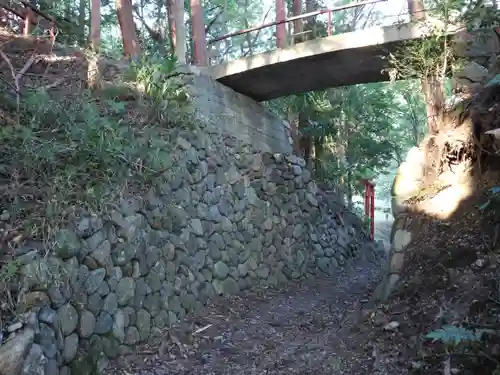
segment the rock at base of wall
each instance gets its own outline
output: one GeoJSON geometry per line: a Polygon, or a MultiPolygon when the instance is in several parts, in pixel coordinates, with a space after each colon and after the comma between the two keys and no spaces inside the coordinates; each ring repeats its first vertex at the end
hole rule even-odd
{"type": "Polygon", "coordinates": [[[425,153],[417,147],[414,147],[409,150],[405,159],[400,165],[397,170],[392,187],[391,192],[392,197],[391,202],[391,209],[394,218],[405,211],[406,206],[404,202],[416,193],[419,189],[424,170],[425,153]]]}
{"type": "Polygon", "coordinates": [[[35,332],[31,329],[28,328],[17,333],[0,347],[0,374],[5,375],[16,375],[20,374],[25,362],[25,358],[30,349],[35,337],[35,332]]]}

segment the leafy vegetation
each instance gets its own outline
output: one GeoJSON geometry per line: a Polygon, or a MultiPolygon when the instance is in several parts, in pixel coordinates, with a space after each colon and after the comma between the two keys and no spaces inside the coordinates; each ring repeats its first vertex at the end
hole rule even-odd
{"type": "MultiPolygon", "coordinates": [[[[328,90],[277,100],[270,104],[274,110],[287,117],[300,112],[299,127],[304,137],[314,146],[314,155],[310,156],[310,166],[314,168],[317,178],[332,181],[342,186],[349,200],[363,188],[360,182],[361,178],[371,178],[387,173],[402,161],[408,148],[417,144],[425,130],[425,116],[421,115],[422,98],[411,89],[416,84],[412,81],[404,83],[362,85],[328,90]]],[[[390,195],[390,184],[388,180],[378,194],[387,199],[390,195]]]]}
{"type": "Polygon", "coordinates": [[[177,59],[173,56],[162,57],[155,55],[149,56],[147,55],[142,57],[139,61],[133,62],[125,78],[129,80],[142,89],[144,96],[152,100],[158,105],[165,101],[173,100],[180,101],[186,98],[185,93],[181,87],[175,85],[172,80],[168,79],[172,77],[177,66],[177,59]]]}
{"type": "Polygon", "coordinates": [[[9,188],[3,193],[2,202],[13,221],[22,219],[26,234],[47,239],[51,237],[52,232],[77,205],[92,211],[104,209],[104,204],[120,194],[123,186],[127,185],[129,189],[142,188],[150,183],[156,172],[168,169],[172,164],[172,156],[167,134],[158,138],[158,130],[143,125],[152,121],[161,125],[163,120],[157,114],[165,115],[155,105],[176,101],[182,103],[185,98],[182,88],[169,86],[164,80],[176,68],[175,59],[162,63],[141,62],[134,65],[127,78],[129,82],[135,78],[134,86],[144,86],[144,100],[131,103],[116,97],[100,98],[88,90],[82,90],[52,97],[45,89],[25,93],[20,103],[18,124],[6,126],[0,128],[0,154],[2,165],[1,175],[9,179],[4,183],[9,188]]]}
{"type": "Polygon", "coordinates": [[[479,209],[482,211],[486,210],[491,205],[494,203],[500,203],[500,186],[495,186],[489,189],[489,191],[491,197],[484,202],[484,203],[479,206],[479,209]]]}
{"type": "Polygon", "coordinates": [[[456,346],[461,343],[468,342],[476,342],[480,341],[484,334],[495,333],[495,331],[490,329],[469,329],[452,325],[444,325],[442,328],[432,331],[425,335],[424,338],[436,341],[440,341],[449,346],[456,346]]]}

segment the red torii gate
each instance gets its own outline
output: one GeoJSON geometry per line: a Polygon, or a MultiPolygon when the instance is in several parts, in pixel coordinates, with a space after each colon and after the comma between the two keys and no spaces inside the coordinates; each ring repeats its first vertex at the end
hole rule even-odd
{"type": "Polygon", "coordinates": [[[364,198],[364,206],[365,216],[370,219],[370,238],[373,242],[374,239],[375,217],[374,218],[375,202],[375,184],[372,180],[368,179],[362,179],[361,182],[365,185],[364,198]]]}

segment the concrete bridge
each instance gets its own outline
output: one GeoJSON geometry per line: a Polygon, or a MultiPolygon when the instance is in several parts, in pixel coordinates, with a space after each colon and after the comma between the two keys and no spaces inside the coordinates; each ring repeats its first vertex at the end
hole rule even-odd
{"type": "Polygon", "coordinates": [[[255,55],[208,68],[208,73],[219,82],[238,92],[258,101],[268,100],[289,95],[341,86],[385,81],[389,80],[388,74],[382,70],[389,68],[388,55],[406,42],[424,38],[428,35],[428,29],[423,26],[414,24],[406,24],[383,27],[376,27],[312,40],[297,44],[291,47],[255,55]]]}
{"type": "MultiPolygon", "coordinates": [[[[292,0],[292,7],[294,16],[286,18],[285,0],[276,0],[276,21],[242,30],[213,39],[207,43],[204,24],[199,0],[192,0],[191,5],[198,4],[193,11],[192,27],[193,31],[194,63],[205,70],[214,79],[237,92],[258,101],[269,100],[289,95],[341,86],[386,81],[390,79],[385,69],[390,67],[388,59],[389,54],[408,41],[418,40],[429,36],[429,23],[411,24],[413,23],[400,24],[402,16],[417,20],[427,19],[430,23],[443,26],[442,22],[433,19],[426,10],[413,9],[410,13],[382,16],[385,22],[388,18],[396,16],[395,25],[390,26],[366,28],[346,33],[333,35],[334,23],[331,16],[337,12],[359,9],[391,0],[359,0],[333,8],[326,8],[307,13],[301,14],[303,0],[292,0]],[[207,48],[232,37],[262,30],[271,27],[276,27],[276,50],[247,57],[214,66],[208,66],[207,48]],[[313,38],[308,41],[296,43],[296,37],[314,30],[303,31],[303,19],[310,21],[318,16],[328,16],[328,21],[324,23],[328,36],[321,38],[313,38]],[[287,23],[292,23],[293,31],[285,29],[287,23]]],[[[454,32],[448,25],[449,34],[456,33],[458,26],[454,32]]]]}

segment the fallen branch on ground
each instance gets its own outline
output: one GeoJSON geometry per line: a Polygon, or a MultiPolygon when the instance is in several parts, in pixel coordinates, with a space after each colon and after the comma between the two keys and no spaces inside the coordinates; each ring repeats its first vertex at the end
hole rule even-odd
{"type": "Polygon", "coordinates": [[[32,55],[28,60],[21,70],[17,74],[10,60],[6,54],[0,49],[0,55],[5,62],[8,66],[12,76],[14,82],[14,86],[16,93],[17,118],[19,123],[20,101],[20,80],[26,73],[35,62],[39,60],[39,56],[32,55]]]}

